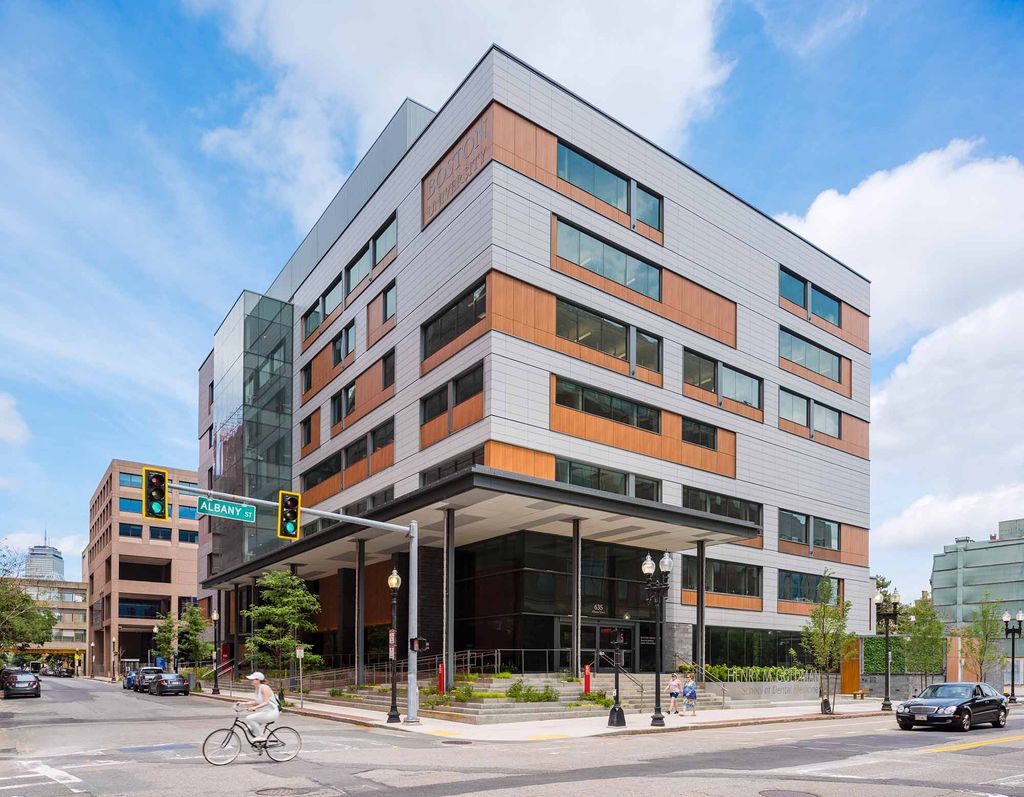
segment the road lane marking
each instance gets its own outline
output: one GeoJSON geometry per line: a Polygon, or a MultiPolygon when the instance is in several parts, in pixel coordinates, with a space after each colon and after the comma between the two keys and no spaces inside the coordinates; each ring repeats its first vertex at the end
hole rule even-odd
{"type": "Polygon", "coordinates": [[[554,740],[570,738],[564,734],[542,734],[527,737],[528,741],[554,740]]]}
{"type": "Polygon", "coordinates": [[[432,730],[428,732],[431,735],[446,737],[458,737],[462,735],[458,732],[447,730],[432,730]]]}
{"type": "Polygon", "coordinates": [[[964,750],[1008,742],[1024,740],[1024,735],[1018,736],[1003,737],[998,739],[985,740],[974,742],[936,747],[927,749],[923,752],[947,752],[964,750]]]}
{"type": "Polygon", "coordinates": [[[50,766],[39,761],[27,761],[21,763],[23,767],[33,774],[38,774],[48,779],[54,783],[65,786],[71,793],[83,793],[83,789],[76,788],[70,784],[82,783],[81,779],[62,770],[50,766]]]}

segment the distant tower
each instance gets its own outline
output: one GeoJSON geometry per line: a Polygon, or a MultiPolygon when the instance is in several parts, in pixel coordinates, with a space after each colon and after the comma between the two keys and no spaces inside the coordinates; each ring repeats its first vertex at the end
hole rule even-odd
{"type": "Polygon", "coordinates": [[[31,578],[39,578],[55,580],[64,580],[64,563],[61,551],[48,545],[48,534],[44,530],[44,544],[30,547],[26,557],[25,576],[31,578]]]}

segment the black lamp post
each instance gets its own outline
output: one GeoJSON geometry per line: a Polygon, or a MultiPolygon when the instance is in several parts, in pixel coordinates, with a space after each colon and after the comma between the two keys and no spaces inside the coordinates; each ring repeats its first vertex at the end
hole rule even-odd
{"type": "Polygon", "coordinates": [[[1024,611],[1018,611],[1015,618],[1015,623],[1011,621],[1010,613],[1005,611],[1002,617],[1005,627],[1005,636],[1011,640],[1010,694],[1009,699],[1009,703],[1016,703],[1015,688],[1015,645],[1016,639],[1020,637],[1024,628],[1024,611]]]}
{"type": "Polygon", "coordinates": [[[876,612],[876,623],[884,624],[885,646],[885,664],[884,697],[881,707],[881,711],[892,711],[892,705],[890,697],[890,674],[891,666],[890,643],[890,624],[895,624],[899,615],[900,597],[898,591],[894,591],[891,598],[878,591],[874,597],[874,601],[876,612]]]}
{"type": "Polygon", "coordinates": [[[660,677],[662,666],[662,650],[661,631],[664,602],[667,595],[672,564],[672,556],[666,551],[658,564],[659,574],[655,575],[656,564],[648,553],[641,568],[647,580],[645,586],[647,603],[655,607],[655,641],[656,647],[655,704],[651,722],[651,727],[664,727],[665,723],[661,710],[661,700],[660,677]]]}
{"type": "Polygon", "coordinates": [[[214,662],[213,677],[214,681],[211,694],[220,694],[219,685],[219,672],[220,646],[219,625],[220,615],[218,610],[214,609],[210,616],[214,626],[214,662]]]}
{"type": "Polygon", "coordinates": [[[389,657],[391,661],[391,673],[392,681],[390,710],[387,716],[387,723],[401,723],[397,705],[397,656],[396,652],[397,628],[397,609],[398,591],[402,582],[401,578],[394,567],[392,573],[387,577],[387,584],[391,591],[391,628],[389,642],[389,657]]]}
{"type": "Polygon", "coordinates": [[[620,692],[619,675],[622,664],[622,646],[624,642],[624,631],[620,629],[613,630],[612,642],[614,653],[615,672],[614,677],[614,703],[609,714],[608,727],[625,727],[626,723],[623,710],[620,701],[620,692]]]}

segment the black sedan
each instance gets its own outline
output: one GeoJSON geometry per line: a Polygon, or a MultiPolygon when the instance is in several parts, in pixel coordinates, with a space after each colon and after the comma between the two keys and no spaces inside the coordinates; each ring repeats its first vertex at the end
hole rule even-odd
{"type": "Polygon", "coordinates": [[[28,672],[24,673],[11,673],[6,676],[3,685],[4,698],[10,698],[16,696],[24,696],[41,697],[41,684],[38,678],[34,673],[28,672]]]}
{"type": "Polygon", "coordinates": [[[151,682],[155,679],[163,675],[163,670],[158,667],[146,666],[140,668],[136,673],[132,683],[132,689],[137,692],[148,692],[151,682]]]}
{"type": "Polygon", "coordinates": [[[930,685],[914,698],[896,706],[896,716],[899,727],[904,730],[910,730],[916,725],[954,728],[961,731],[968,731],[974,726],[990,722],[993,727],[1001,728],[1006,725],[1009,707],[1007,698],[985,683],[968,682],[964,683],[943,683],[930,685]]]}
{"type": "Polygon", "coordinates": [[[175,673],[163,673],[149,682],[149,693],[160,696],[167,694],[180,694],[189,695],[189,682],[180,675],[175,673]]]}

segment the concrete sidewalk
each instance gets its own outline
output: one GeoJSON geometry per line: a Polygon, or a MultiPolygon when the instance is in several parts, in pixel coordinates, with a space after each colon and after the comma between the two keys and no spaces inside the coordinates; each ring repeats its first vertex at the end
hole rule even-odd
{"type": "MultiPolygon", "coordinates": [[[[672,732],[813,720],[836,720],[855,717],[872,717],[881,715],[880,700],[867,699],[863,701],[841,700],[835,707],[835,715],[821,715],[817,701],[800,701],[771,707],[698,711],[697,716],[670,715],[665,717],[666,728],[650,728],[650,713],[626,715],[626,728],[608,728],[606,717],[596,717],[478,725],[422,717],[418,724],[386,724],[386,713],[305,700],[304,707],[290,706],[281,713],[315,717],[369,727],[419,733],[460,740],[505,742],[550,740],[628,734],[672,732]]],[[[233,702],[249,698],[248,692],[232,697],[224,694],[214,695],[204,692],[193,695],[233,702]]],[[[289,701],[295,701],[295,696],[289,695],[289,701]]]]}

